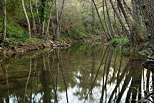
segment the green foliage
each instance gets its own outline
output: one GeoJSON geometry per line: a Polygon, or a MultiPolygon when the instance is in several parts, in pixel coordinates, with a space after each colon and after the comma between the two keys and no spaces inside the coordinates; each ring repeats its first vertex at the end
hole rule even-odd
{"type": "Polygon", "coordinates": [[[129,43],[129,40],[126,38],[120,38],[118,39],[112,39],[110,42],[110,44],[116,44],[125,45],[129,43]]]}
{"type": "Polygon", "coordinates": [[[18,26],[12,25],[7,25],[7,38],[15,42],[25,42],[29,37],[29,36],[28,32],[24,30],[18,26]]]}
{"type": "Polygon", "coordinates": [[[64,37],[65,37],[72,39],[83,39],[88,37],[88,35],[85,31],[78,29],[74,30],[73,30],[69,33],[65,33],[64,31],[64,37]]]}
{"type": "MultiPolygon", "coordinates": [[[[9,43],[14,45],[23,44],[25,42],[27,42],[25,41],[30,38],[29,37],[28,31],[22,29],[20,26],[11,24],[7,24],[7,35],[8,41],[9,43]]],[[[0,23],[0,32],[2,32],[2,23],[0,23]]]]}

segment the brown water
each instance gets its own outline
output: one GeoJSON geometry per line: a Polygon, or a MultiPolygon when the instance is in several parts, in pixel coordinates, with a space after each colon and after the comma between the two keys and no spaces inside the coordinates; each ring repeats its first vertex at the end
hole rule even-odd
{"type": "Polygon", "coordinates": [[[143,56],[136,54],[131,55],[133,56],[125,56],[119,51],[112,48],[100,45],[73,45],[72,47],[60,49],[61,48],[53,49],[55,50],[40,51],[33,53],[29,53],[24,56],[0,57],[0,103],[125,103],[125,102],[129,103],[130,101],[137,100],[144,96],[144,90],[150,90],[152,85],[152,81],[151,77],[153,72],[143,68],[144,58],[143,56]]]}

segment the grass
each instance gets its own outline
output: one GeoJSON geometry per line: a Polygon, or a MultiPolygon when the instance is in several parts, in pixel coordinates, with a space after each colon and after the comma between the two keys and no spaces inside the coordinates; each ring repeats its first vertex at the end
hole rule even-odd
{"type": "MultiPolygon", "coordinates": [[[[28,31],[25,30],[17,24],[7,24],[7,40],[1,44],[1,47],[5,48],[9,48],[16,47],[20,45],[24,45],[37,44],[42,42],[40,39],[34,38],[29,39],[31,38],[29,38],[30,36],[28,32],[28,31]]],[[[0,23],[0,32],[2,32],[2,23],[0,23]]],[[[0,36],[1,37],[0,39],[2,40],[2,33],[0,36]]]]}
{"type": "MultiPolygon", "coordinates": [[[[22,29],[20,26],[11,24],[7,24],[7,38],[8,40],[13,42],[14,43],[22,43],[26,42],[26,41],[29,37],[29,35],[27,31],[22,29]]],[[[0,32],[2,32],[2,23],[0,23],[0,29],[1,27],[0,32]]]]}

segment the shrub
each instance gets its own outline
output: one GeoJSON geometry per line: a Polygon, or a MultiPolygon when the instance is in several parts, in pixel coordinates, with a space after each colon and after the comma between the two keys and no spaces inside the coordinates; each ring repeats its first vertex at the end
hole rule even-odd
{"type": "Polygon", "coordinates": [[[68,33],[64,32],[64,37],[70,38],[73,39],[83,39],[88,37],[88,35],[84,30],[76,29],[71,31],[69,32],[71,33],[68,33]]]}
{"type": "Polygon", "coordinates": [[[112,39],[110,42],[110,44],[116,44],[125,45],[129,43],[129,40],[126,38],[120,38],[118,39],[112,39]]]}
{"type": "MultiPolygon", "coordinates": [[[[29,36],[28,32],[19,26],[15,24],[14,25],[12,24],[7,24],[7,34],[8,42],[10,42],[10,44],[17,45],[18,44],[22,44],[27,41],[28,38],[29,40],[29,36]]],[[[0,23],[0,32],[2,32],[2,23],[0,23]]]]}

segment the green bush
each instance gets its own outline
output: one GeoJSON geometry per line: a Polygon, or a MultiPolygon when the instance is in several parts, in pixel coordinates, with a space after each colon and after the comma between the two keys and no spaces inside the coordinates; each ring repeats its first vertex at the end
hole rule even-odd
{"type": "Polygon", "coordinates": [[[69,33],[64,32],[63,35],[64,33],[64,37],[74,39],[83,39],[88,37],[88,35],[84,30],[76,29],[77,30],[73,30],[69,33]]]}
{"type": "Polygon", "coordinates": [[[125,45],[129,43],[129,40],[126,38],[120,38],[118,39],[112,39],[110,42],[110,44],[116,44],[125,45]]]}

